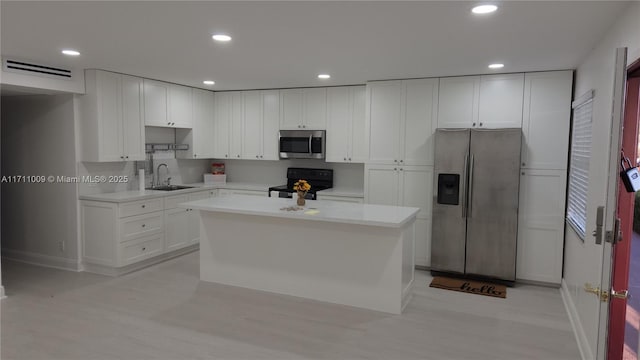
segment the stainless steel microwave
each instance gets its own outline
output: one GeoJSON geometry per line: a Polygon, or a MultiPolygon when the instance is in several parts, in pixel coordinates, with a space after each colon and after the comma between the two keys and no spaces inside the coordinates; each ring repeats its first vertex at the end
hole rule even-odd
{"type": "Polygon", "coordinates": [[[325,154],[326,141],[325,137],[326,131],[322,130],[280,130],[279,135],[279,157],[282,159],[295,158],[318,159],[325,159],[325,154]]]}

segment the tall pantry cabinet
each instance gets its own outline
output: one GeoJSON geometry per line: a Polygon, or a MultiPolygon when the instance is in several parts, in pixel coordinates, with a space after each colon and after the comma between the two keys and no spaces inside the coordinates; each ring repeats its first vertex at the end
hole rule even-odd
{"type": "Polygon", "coordinates": [[[554,71],[525,74],[523,117],[523,138],[521,154],[521,168],[516,275],[516,279],[555,284],[561,284],[563,259],[566,187],[573,75],[572,71],[554,71]]]}
{"type": "Polygon", "coordinates": [[[408,206],[421,208],[416,220],[416,265],[429,266],[430,261],[431,207],[433,172],[433,134],[435,130],[438,101],[438,79],[416,79],[412,80],[369,82],[367,86],[366,130],[369,138],[369,159],[365,165],[365,202],[373,204],[408,206]]]}

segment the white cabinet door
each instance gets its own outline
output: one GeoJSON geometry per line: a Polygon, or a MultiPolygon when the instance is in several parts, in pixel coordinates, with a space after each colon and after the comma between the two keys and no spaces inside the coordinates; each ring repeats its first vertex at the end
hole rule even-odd
{"type": "Polygon", "coordinates": [[[262,126],[263,132],[261,160],[279,160],[279,148],[278,137],[280,113],[280,90],[268,90],[266,91],[262,91],[262,103],[263,107],[262,112],[262,126]]]}
{"type": "Polygon", "coordinates": [[[417,216],[421,218],[431,218],[432,199],[433,187],[433,166],[400,166],[400,191],[401,197],[399,204],[402,206],[416,207],[421,209],[417,216]]]}
{"type": "Polygon", "coordinates": [[[433,152],[434,144],[433,135],[435,131],[435,120],[437,115],[438,97],[438,79],[417,79],[403,81],[404,99],[403,103],[405,107],[404,116],[404,120],[402,123],[401,150],[400,163],[406,165],[433,165],[433,152]]]}
{"type": "Polygon", "coordinates": [[[438,106],[438,128],[470,128],[475,127],[478,122],[478,108],[477,103],[479,95],[480,76],[466,76],[460,77],[440,78],[438,106]]]}
{"type": "Polygon", "coordinates": [[[169,103],[168,101],[169,117],[168,122],[171,122],[170,126],[180,128],[191,128],[193,123],[192,116],[193,118],[192,109],[192,88],[180,85],[170,84],[169,89],[169,103]]]}
{"type": "Polygon", "coordinates": [[[146,126],[171,126],[168,115],[168,109],[169,87],[170,84],[158,81],[144,79],[144,121],[146,126]]]}
{"type": "Polygon", "coordinates": [[[350,136],[349,132],[351,126],[352,116],[350,100],[350,87],[334,87],[327,90],[327,106],[326,145],[326,162],[348,162],[348,151],[350,136]]]}
{"type": "Polygon", "coordinates": [[[304,119],[302,125],[303,128],[313,130],[326,130],[326,121],[327,113],[326,115],[327,101],[327,88],[308,88],[303,90],[303,99],[304,119]]]}
{"type": "Polygon", "coordinates": [[[286,89],[281,91],[281,106],[280,129],[294,130],[302,128],[303,110],[303,89],[286,89]]]}
{"type": "Polygon", "coordinates": [[[370,139],[369,142],[369,163],[393,163],[399,161],[400,134],[402,87],[402,81],[382,81],[380,82],[371,82],[367,84],[367,127],[370,139]]]}
{"type": "Polygon", "coordinates": [[[522,116],[524,84],[524,74],[502,74],[500,75],[492,75],[482,76],[480,80],[479,103],[479,112],[478,127],[485,128],[520,128],[522,125],[522,116]]]}
{"type": "MultiPolygon", "coordinates": [[[[199,211],[197,210],[190,209],[188,213],[188,221],[187,244],[190,245],[199,243],[200,237],[200,218],[199,211]]],[[[212,197],[211,191],[203,191],[199,192],[193,193],[188,194],[188,200],[193,201],[206,199],[212,197]]]]}
{"type": "Polygon", "coordinates": [[[262,132],[263,114],[263,102],[261,91],[243,91],[244,101],[244,119],[242,143],[242,157],[245,159],[259,160],[262,153],[263,130],[262,132]]]}
{"type": "Polygon", "coordinates": [[[214,157],[222,159],[226,158],[230,158],[230,147],[229,147],[231,127],[231,114],[232,110],[231,103],[231,94],[227,92],[219,92],[214,94],[215,102],[214,133],[214,157]]]}
{"type": "MultiPolygon", "coordinates": [[[[99,144],[99,161],[120,161],[124,160],[122,131],[122,119],[121,102],[122,98],[121,85],[121,75],[108,72],[98,71],[96,75],[97,93],[95,94],[97,102],[97,128],[99,144]]],[[[87,141],[87,139],[82,140],[87,141]]]]}
{"type": "Polygon", "coordinates": [[[164,211],[165,217],[165,252],[167,252],[181,248],[189,245],[188,233],[189,231],[189,217],[192,211],[182,208],[176,208],[164,211]]]}
{"type": "Polygon", "coordinates": [[[134,161],[138,161],[145,160],[145,136],[142,104],[143,86],[143,79],[126,75],[121,75],[122,115],[122,138],[123,148],[122,152],[125,156],[125,160],[134,161]]]}
{"type": "Polygon", "coordinates": [[[572,88],[573,76],[572,71],[557,71],[525,74],[523,121],[522,163],[522,167],[542,169],[555,169],[562,170],[567,169],[567,158],[569,139],[572,88]]]}
{"type": "Polygon", "coordinates": [[[193,89],[193,126],[191,130],[186,130],[191,133],[192,143],[188,152],[192,158],[205,159],[214,157],[214,136],[215,132],[214,125],[214,93],[210,91],[197,89],[193,89]]]}
{"type": "Polygon", "coordinates": [[[365,86],[356,86],[350,88],[351,96],[351,104],[352,110],[351,123],[349,131],[349,147],[348,154],[350,158],[350,162],[364,163],[368,158],[368,139],[366,129],[366,90],[365,86]]]}
{"type": "Polygon", "coordinates": [[[399,205],[399,171],[397,166],[391,165],[371,165],[367,164],[365,167],[365,203],[385,205],[399,205]]]}
{"type": "Polygon", "coordinates": [[[563,251],[564,241],[564,222],[566,175],[566,170],[534,170],[524,169],[520,179],[520,192],[517,249],[517,279],[530,280],[556,284],[560,284],[562,277],[563,251]]]}
{"type": "Polygon", "coordinates": [[[242,92],[231,92],[231,110],[230,131],[229,140],[230,138],[229,148],[231,158],[240,159],[242,156],[243,130],[243,96],[242,92]]]}

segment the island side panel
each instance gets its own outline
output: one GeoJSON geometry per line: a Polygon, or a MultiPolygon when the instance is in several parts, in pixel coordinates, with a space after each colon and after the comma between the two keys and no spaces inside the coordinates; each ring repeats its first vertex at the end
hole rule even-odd
{"type": "MultiPolygon", "coordinates": [[[[403,275],[403,257],[407,256],[403,250],[407,226],[413,228],[413,220],[403,228],[393,228],[247,215],[207,211],[200,211],[201,221],[200,276],[201,280],[308,298],[312,299],[399,314],[402,309],[403,275]]],[[[410,256],[413,260],[413,244],[410,256]]]]}
{"type": "Polygon", "coordinates": [[[402,273],[402,310],[406,306],[412,297],[415,271],[415,238],[416,234],[415,225],[415,219],[407,224],[403,229],[402,236],[403,250],[402,273]]]}

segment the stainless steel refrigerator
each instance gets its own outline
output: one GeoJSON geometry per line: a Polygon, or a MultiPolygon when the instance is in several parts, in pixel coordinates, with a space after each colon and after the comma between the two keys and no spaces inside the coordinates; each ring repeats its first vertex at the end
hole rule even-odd
{"type": "Polygon", "coordinates": [[[521,129],[437,129],[435,136],[434,191],[432,229],[431,269],[438,271],[482,276],[511,281],[515,281],[517,228],[520,172],[521,129]]]}

